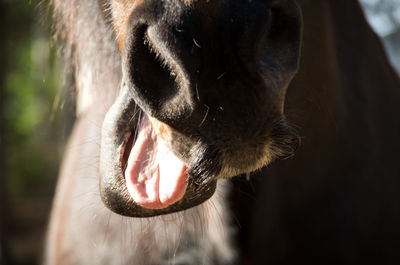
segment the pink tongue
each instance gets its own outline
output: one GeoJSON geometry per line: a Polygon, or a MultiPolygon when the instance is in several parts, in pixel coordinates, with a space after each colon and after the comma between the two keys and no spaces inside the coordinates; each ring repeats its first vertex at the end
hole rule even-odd
{"type": "Polygon", "coordinates": [[[161,139],[157,137],[147,117],[143,117],[139,127],[136,141],[130,153],[125,174],[126,185],[129,192],[135,203],[145,208],[152,209],[163,209],[178,201],[184,196],[187,186],[187,180],[186,167],[182,161],[173,154],[161,139]]]}

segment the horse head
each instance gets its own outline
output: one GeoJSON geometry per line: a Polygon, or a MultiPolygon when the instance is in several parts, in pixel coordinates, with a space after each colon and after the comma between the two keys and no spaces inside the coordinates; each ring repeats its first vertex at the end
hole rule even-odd
{"type": "Polygon", "coordinates": [[[211,1],[151,0],[132,1],[122,0],[112,0],[103,4],[115,34],[122,60],[122,78],[119,95],[107,114],[103,124],[100,165],[101,174],[100,189],[103,202],[112,210],[123,215],[144,217],[158,215],[182,210],[198,205],[212,196],[218,180],[252,172],[268,164],[276,158],[292,153],[299,139],[285,119],[284,108],[286,90],[298,67],[301,39],[301,17],[298,5],[292,0],[215,0],[211,1]]]}

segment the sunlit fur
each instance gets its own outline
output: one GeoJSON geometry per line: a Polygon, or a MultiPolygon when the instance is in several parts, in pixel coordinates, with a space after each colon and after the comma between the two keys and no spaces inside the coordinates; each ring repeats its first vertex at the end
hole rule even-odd
{"type": "Polygon", "coordinates": [[[61,172],[53,208],[51,220],[48,232],[45,257],[45,264],[133,264],[137,265],[160,264],[210,264],[214,262],[221,264],[231,264],[234,254],[230,238],[233,232],[227,220],[228,212],[223,202],[226,188],[222,187],[227,184],[220,183],[218,190],[211,200],[201,206],[183,213],[144,219],[123,217],[108,210],[101,201],[98,189],[98,174],[100,131],[105,112],[116,97],[121,78],[120,57],[112,28],[105,23],[96,1],[78,0],[53,0],[57,34],[63,45],[62,50],[65,61],[65,84],[70,85],[66,89],[75,94],[77,105],[77,121],[75,125],[75,131],[70,140],[61,172]]]}
{"type": "MultiPolygon", "coordinates": [[[[291,159],[281,160],[252,174],[248,181],[240,178],[229,180],[233,194],[226,209],[224,189],[219,188],[210,201],[200,207],[170,216],[145,219],[133,219],[119,216],[107,210],[100,200],[98,182],[100,132],[106,111],[118,93],[121,78],[119,46],[108,12],[101,13],[96,7],[97,2],[86,0],[54,0],[58,36],[63,39],[66,64],[66,84],[78,96],[77,122],[64,159],[51,218],[45,257],[46,264],[136,264],[140,265],[179,264],[235,264],[231,261],[237,253],[237,264],[400,264],[398,247],[400,215],[400,175],[398,152],[400,148],[400,120],[397,113],[400,99],[399,78],[386,59],[383,47],[366,22],[357,0],[298,0],[303,12],[303,38],[300,71],[287,90],[285,104],[285,113],[298,127],[302,140],[300,148],[291,159]],[[215,260],[207,260],[211,255],[215,260]]],[[[271,143],[272,150],[285,150],[281,155],[290,156],[293,150],[282,148],[290,137],[283,137],[277,146],[271,143]]],[[[206,126],[211,113],[204,108],[195,125],[206,126]]],[[[281,129],[287,125],[283,122],[274,133],[276,139],[286,134],[281,129]]],[[[231,0],[230,3],[261,2],[265,0],[231,0]]],[[[214,3],[222,0],[198,0],[191,3],[214,3]]],[[[227,78],[223,71],[214,78],[227,78]]],[[[196,39],[195,47],[205,45],[196,39]]],[[[119,3],[136,1],[114,0],[119,3]]],[[[226,175],[232,174],[232,169],[228,168],[226,175]]],[[[105,5],[108,0],[98,0],[105,5]]],[[[199,152],[206,151],[199,145],[199,152]]],[[[273,0],[275,4],[284,0],[273,0]]],[[[280,66],[275,69],[279,74],[280,66]]]]}

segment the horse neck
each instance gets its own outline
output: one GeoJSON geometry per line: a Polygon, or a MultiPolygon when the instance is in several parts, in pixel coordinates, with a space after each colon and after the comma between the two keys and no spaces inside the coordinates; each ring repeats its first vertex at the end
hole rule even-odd
{"type": "MultiPolygon", "coordinates": [[[[304,26],[301,64],[299,72],[288,90],[286,105],[286,112],[289,118],[301,127],[301,135],[316,149],[321,148],[321,152],[330,153],[348,151],[348,155],[353,155],[358,146],[364,146],[371,138],[383,136],[388,121],[400,128],[399,122],[395,119],[389,121],[385,114],[395,107],[399,99],[399,82],[398,77],[388,63],[385,53],[379,40],[366,21],[357,0],[330,0],[324,1],[304,0],[300,2],[303,13],[304,26]]],[[[376,149],[380,143],[376,142],[376,149]]]]}
{"type": "Polygon", "coordinates": [[[58,38],[62,40],[64,45],[65,73],[68,88],[73,87],[75,91],[76,107],[77,116],[79,117],[85,113],[104,112],[107,110],[114,100],[119,90],[121,76],[120,57],[112,27],[106,23],[97,1],[63,0],[55,0],[51,2],[54,7],[54,14],[56,23],[55,27],[58,38]]]}

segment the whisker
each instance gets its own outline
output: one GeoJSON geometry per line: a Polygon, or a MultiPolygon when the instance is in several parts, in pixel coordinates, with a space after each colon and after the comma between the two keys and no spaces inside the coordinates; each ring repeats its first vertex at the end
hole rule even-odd
{"type": "Polygon", "coordinates": [[[210,108],[210,107],[205,104],[204,105],[207,109],[202,121],[201,122],[198,127],[201,127],[205,121],[208,115],[210,108]]]}

